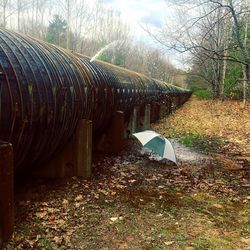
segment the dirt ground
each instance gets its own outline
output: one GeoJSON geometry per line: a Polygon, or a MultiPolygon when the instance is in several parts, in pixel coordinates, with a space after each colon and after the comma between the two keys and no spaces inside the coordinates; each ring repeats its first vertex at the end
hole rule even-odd
{"type": "Polygon", "coordinates": [[[249,181],[250,173],[249,156],[250,110],[242,110],[238,102],[225,102],[203,101],[193,98],[189,102],[167,118],[154,125],[154,129],[187,145],[207,155],[204,159],[196,162],[182,161],[178,166],[150,160],[148,156],[141,154],[139,145],[133,140],[119,156],[105,156],[95,155],[94,174],[90,181],[77,178],[53,181],[37,180],[18,187],[16,194],[16,225],[14,237],[6,249],[156,249],[250,249],[250,185],[249,181]]]}

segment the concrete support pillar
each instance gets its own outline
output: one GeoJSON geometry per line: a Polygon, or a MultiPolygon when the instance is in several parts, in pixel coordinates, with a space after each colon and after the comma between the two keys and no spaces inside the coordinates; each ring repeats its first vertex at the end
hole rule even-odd
{"type": "Polygon", "coordinates": [[[148,104],[141,106],[142,107],[137,106],[133,108],[133,111],[131,115],[129,125],[128,124],[129,136],[131,137],[133,133],[139,132],[145,130],[150,129],[151,117],[151,105],[149,104],[148,104]]]}
{"type": "Polygon", "coordinates": [[[1,244],[9,239],[13,233],[14,229],[14,178],[13,155],[12,144],[0,142],[0,250],[1,248],[1,244]]]}
{"type": "Polygon", "coordinates": [[[111,150],[113,153],[117,153],[121,151],[124,145],[124,112],[120,111],[117,111],[114,115],[112,122],[112,125],[110,131],[111,150]]]}
{"type": "Polygon", "coordinates": [[[129,137],[131,137],[133,133],[139,132],[138,131],[138,123],[139,111],[139,107],[137,106],[136,105],[133,109],[130,119],[129,126],[128,124],[128,129],[130,133],[129,132],[129,137]]]}
{"type": "Polygon", "coordinates": [[[125,144],[125,140],[126,134],[125,136],[124,112],[122,111],[116,111],[113,116],[110,126],[109,130],[100,138],[96,141],[96,147],[98,151],[106,152],[107,153],[111,153],[115,154],[120,152],[123,148],[125,144]]]}
{"type": "Polygon", "coordinates": [[[150,114],[151,106],[150,104],[146,104],[145,106],[144,115],[143,126],[143,130],[147,130],[150,129],[150,114]]]}
{"type": "Polygon", "coordinates": [[[37,171],[33,174],[39,177],[58,179],[72,176],[76,176],[83,177],[87,178],[91,176],[92,154],[92,122],[88,120],[79,120],[74,134],[72,137],[62,150],[53,156],[51,160],[42,167],[40,171],[37,171]]]}
{"type": "Polygon", "coordinates": [[[77,125],[75,137],[74,142],[74,149],[75,155],[74,153],[75,165],[76,175],[80,177],[85,177],[87,178],[91,176],[92,155],[92,121],[86,120],[80,120],[77,125]]]}
{"type": "Polygon", "coordinates": [[[166,107],[167,103],[164,103],[160,105],[159,118],[160,119],[164,118],[166,114],[168,111],[167,112],[168,107],[167,106],[166,107]]]}
{"type": "Polygon", "coordinates": [[[135,107],[134,106],[132,115],[131,120],[131,134],[136,133],[137,131],[138,121],[139,111],[139,107],[135,107]]]}
{"type": "Polygon", "coordinates": [[[153,123],[159,120],[160,105],[157,103],[153,103],[151,104],[150,113],[150,123],[153,123]]]}

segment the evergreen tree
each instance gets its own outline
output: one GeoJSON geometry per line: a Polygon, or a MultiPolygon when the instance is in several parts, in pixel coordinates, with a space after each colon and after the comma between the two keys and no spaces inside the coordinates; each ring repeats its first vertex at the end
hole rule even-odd
{"type": "Polygon", "coordinates": [[[67,42],[67,22],[62,17],[58,15],[54,15],[53,19],[49,24],[46,37],[46,40],[50,43],[66,48],[67,42]]]}

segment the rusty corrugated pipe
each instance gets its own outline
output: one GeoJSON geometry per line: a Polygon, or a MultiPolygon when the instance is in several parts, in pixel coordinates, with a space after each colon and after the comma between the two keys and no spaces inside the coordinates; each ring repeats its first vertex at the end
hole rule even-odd
{"type": "Polygon", "coordinates": [[[190,91],[181,89],[121,68],[100,62],[90,62],[89,58],[78,54],[74,54],[50,44],[4,29],[0,29],[0,140],[11,142],[14,148],[15,162],[15,168],[29,164],[34,164],[46,160],[60,147],[64,145],[72,135],[79,119],[85,118],[93,121],[94,133],[101,132],[109,123],[113,114],[117,110],[125,111],[128,115],[133,106],[144,103],[159,102],[168,98],[178,98],[179,104],[187,100],[190,95],[190,91]]]}

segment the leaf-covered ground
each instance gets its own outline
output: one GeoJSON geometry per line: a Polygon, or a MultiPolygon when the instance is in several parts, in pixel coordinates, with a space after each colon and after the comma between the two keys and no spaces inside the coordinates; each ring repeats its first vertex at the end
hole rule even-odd
{"type": "Polygon", "coordinates": [[[221,143],[224,149],[224,153],[230,154],[230,152],[234,155],[239,155],[250,156],[250,103],[248,103],[247,108],[243,109],[242,107],[242,103],[237,101],[227,101],[205,100],[200,100],[192,96],[192,100],[188,102],[171,116],[164,119],[159,123],[153,126],[155,129],[169,137],[177,137],[184,138],[184,142],[189,142],[188,139],[192,140],[193,139],[207,139],[208,143],[208,149],[211,149],[212,146],[221,143]]]}
{"type": "Polygon", "coordinates": [[[72,178],[66,180],[31,182],[18,187],[16,194],[16,226],[14,236],[7,249],[187,249],[250,249],[250,225],[249,162],[246,148],[249,148],[249,127],[250,112],[241,110],[238,103],[228,102],[221,103],[192,99],[174,114],[154,126],[156,130],[178,138],[187,145],[197,147],[211,156],[211,161],[205,161],[198,164],[182,163],[177,167],[150,160],[139,152],[138,147],[133,141],[119,156],[99,157],[95,160],[94,173],[91,180],[72,178]]]}

